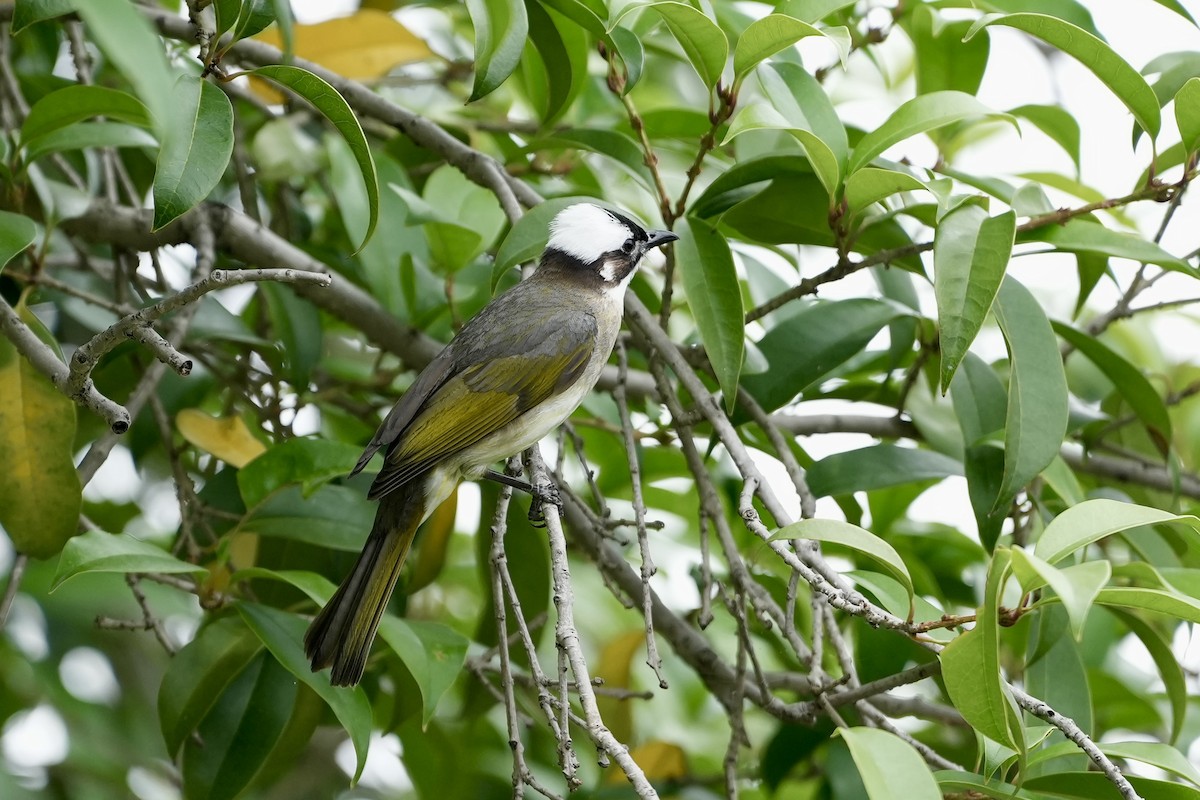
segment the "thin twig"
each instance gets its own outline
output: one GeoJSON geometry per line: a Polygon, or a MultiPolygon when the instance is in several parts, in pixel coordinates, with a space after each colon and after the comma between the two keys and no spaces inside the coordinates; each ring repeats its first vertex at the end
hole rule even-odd
{"type": "Polygon", "coordinates": [[[10,612],[21,584],[28,561],[28,556],[22,553],[16,555],[3,597],[0,601],[0,631],[5,627],[10,612]]]}

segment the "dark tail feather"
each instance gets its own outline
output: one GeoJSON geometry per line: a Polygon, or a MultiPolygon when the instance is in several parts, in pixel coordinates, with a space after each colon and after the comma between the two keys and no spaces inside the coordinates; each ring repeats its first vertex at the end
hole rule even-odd
{"type": "Polygon", "coordinates": [[[305,637],[305,649],[314,672],[331,666],[331,684],[336,685],[356,685],[362,677],[373,640],[416,532],[424,516],[424,481],[417,480],[399,488],[381,499],[372,529],[363,550],[350,573],[310,626],[305,637]]]}

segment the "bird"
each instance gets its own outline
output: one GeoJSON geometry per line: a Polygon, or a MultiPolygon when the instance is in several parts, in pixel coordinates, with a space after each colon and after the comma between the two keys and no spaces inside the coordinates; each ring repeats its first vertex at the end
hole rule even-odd
{"type": "Polygon", "coordinates": [[[360,473],[378,451],[384,451],[383,463],[367,495],[379,503],[372,528],[353,568],[307,630],[303,644],[313,672],[329,667],[333,686],[353,686],[361,680],[375,635],[420,524],[465,480],[489,478],[532,494],[531,519],[536,518],[542,502],[558,502],[556,489],[535,486],[491,469],[496,463],[532,446],[564,422],[593,388],[613,350],[622,320],[624,295],[644,255],[679,238],[669,230],[647,230],[625,214],[591,203],[575,203],[559,211],[550,222],[548,242],[533,274],[487,304],[422,371],[379,426],[350,475],[360,473]]]}

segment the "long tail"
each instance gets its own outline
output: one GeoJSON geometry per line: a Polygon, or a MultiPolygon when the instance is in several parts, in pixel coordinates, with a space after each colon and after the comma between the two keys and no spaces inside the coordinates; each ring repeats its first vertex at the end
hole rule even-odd
{"type": "Polygon", "coordinates": [[[305,649],[314,672],[331,666],[331,684],[336,685],[355,685],[361,680],[373,640],[416,532],[425,515],[424,481],[419,479],[398,488],[381,499],[372,529],[363,550],[350,573],[308,629],[305,638],[305,649]]]}

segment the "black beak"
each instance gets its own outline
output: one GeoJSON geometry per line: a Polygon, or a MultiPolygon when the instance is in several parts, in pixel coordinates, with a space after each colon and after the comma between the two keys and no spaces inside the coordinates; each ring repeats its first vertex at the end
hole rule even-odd
{"type": "Polygon", "coordinates": [[[678,235],[670,231],[660,230],[648,231],[648,239],[642,250],[648,250],[654,248],[659,247],[679,239],[678,235]]]}

